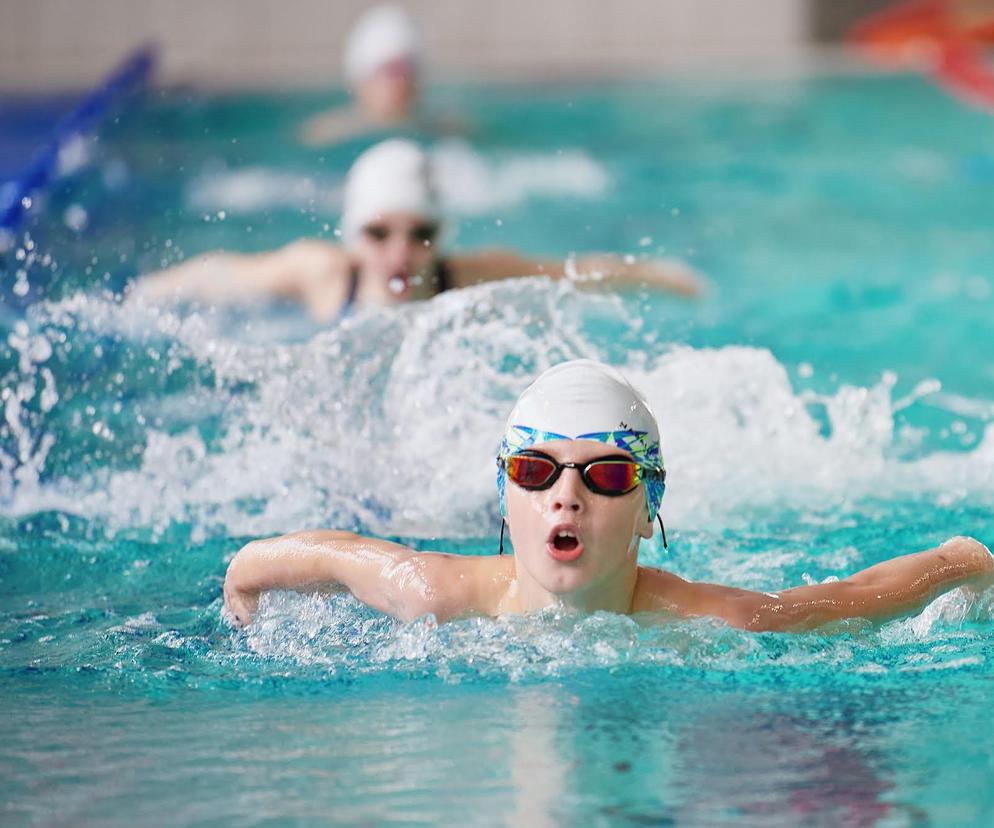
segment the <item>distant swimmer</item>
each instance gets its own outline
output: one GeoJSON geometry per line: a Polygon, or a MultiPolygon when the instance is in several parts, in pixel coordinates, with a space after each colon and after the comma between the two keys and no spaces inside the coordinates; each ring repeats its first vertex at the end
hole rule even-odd
{"type": "Polygon", "coordinates": [[[757,631],[801,631],[852,618],[880,621],[915,613],[940,594],[959,586],[982,590],[994,584],[994,558],[981,542],[958,536],[933,549],[887,560],[839,581],[765,592],[688,581],[663,569],[638,565],[639,542],[652,536],[667,482],[656,420],[645,398],[614,369],[587,359],[559,364],[543,373],[521,395],[510,413],[497,456],[497,489],[513,555],[486,556],[417,552],[403,545],[340,531],[307,531],[249,543],[231,560],[224,583],[224,606],[238,624],[250,624],[261,594],[269,589],[332,593],[346,590],[371,607],[405,621],[432,614],[441,622],[463,616],[503,616],[562,606],[585,612],[654,613],[676,618],[715,617],[734,627],[757,631]]]}
{"type": "MultiPolygon", "coordinates": [[[[259,254],[209,253],[139,280],[132,288],[132,295],[145,301],[196,301],[212,303],[244,303],[282,296],[302,303],[317,321],[331,321],[359,305],[389,304],[428,298],[446,290],[512,277],[542,275],[555,279],[566,276],[566,263],[532,259],[504,250],[447,255],[440,253],[441,216],[426,154],[415,143],[393,138],[375,146],[358,157],[347,177],[341,223],[342,246],[318,239],[302,239],[273,252],[259,254]]],[[[605,279],[693,296],[700,292],[701,284],[690,268],[676,260],[634,260],[608,254],[583,255],[569,264],[570,274],[580,280],[605,279]]]]}
{"type": "Polygon", "coordinates": [[[421,37],[413,21],[405,10],[396,5],[378,5],[368,10],[358,21],[348,36],[344,54],[344,76],[354,98],[354,104],[320,113],[304,122],[300,135],[302,142],[312,146],[323,146],[385,130],[410,129],[431,133],[447,133],[463,131],[455,121],[428,115],[419,106],[419,83],[422,59],[421,37]]]}

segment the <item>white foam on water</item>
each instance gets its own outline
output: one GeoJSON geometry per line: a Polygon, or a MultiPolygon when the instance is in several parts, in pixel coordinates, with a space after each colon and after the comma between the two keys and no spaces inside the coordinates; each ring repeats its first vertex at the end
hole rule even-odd
{"type": "MultiPolygon", "coordinates": [[[[21,357],[20,376],[2,400],[4,418],[19,455],[0,457],[0,496],[12,514],[56,508],[106,522],[112,527],[167,527],[172,521],[189,522],[201,533],[263,535],[307,527],[357,528],[379,534],[453,538],[497,533],[494,455],[504,419],[515,397],[540,371],[564,359],[616,354],[619,337],[651,336],[614,296],[539,279],[509,281],[441,295],[430,302],[364,311],[301,344],[277,344],[227,336],[210,315],[179,316],[159,309],[117,305],[83,295],[36,309],[15,343],[21,357]],[[65,332],[121,340],[119,347],[145,354],[149,342],[167,341],[158,366],[187,358],[211,369],[212,383],[161,402],[177,410],[203,408],[220,421],[220,434],[208,442],[198,429],[146,425],[138,468],[102,468],[39,483],[55,437],[43,427],[31,429],[25,405],[42,393],[55,414],[63,403],[49,367],[53,341],[65,332]]],[[[793,390],[786,368],[767,350],[748,347],[705,349],[647,344],[619,366],[647,395],[659,419],[669,477],[664,507],[668,525],[679,530],[736,524],[753,509],[846,506],[862,497],[931,496],[943,503],[994,499],[994,424],[971,452],[933,452],[906,461],[895,448],[894,409],[892,376],[868,388],[843,385],[824,397],[793,390]]]]}
{"type": "MultiPolygon", "coordinates": [[[[245,646],[260,662],[281,670],[288,664],[350,675],[376,673],[433,675],[452,683],[483,678],[515,682],[562,676],[586,669],[611,669],[638,666],[702,669],[718,672],[775,670],[804,680],[810,669],[828,669],[859,674],[951,669],[983,663],[984,634],[956,629],[975,605],[956,590],[932,602],[919,615],[877,627],[859,619],[836,625],[831,629],[787,636],[756,634],[734,629],[712,619],[675,620],[649,615],[635,617],[603,612],[589,614],[554,608],[530,615],[461,619],[440,626],[431,615],[404,624],[369,610],[349,595],[326,596],[276,592],[264,593],[252,624],[241,633],[234,633],[235,655],[245,646]]],[[[990,608],[972,615],[990,620],[990,608]]]]}
{"type": "Polygon", "coordinates": [[[520,153],[488,159],[464,141],[452,139],[439,144],[432,152],[432,160],[437,184],[443,206],[447,211],[460,215],[475,215],[517,205],[531,198],[574,198],[594,199],[604,195],[610,184],[610,177],[603,166],[582,150],[566,148],[554,153],[520,153]]]}
{"type": "Polygon", "coordinates": [[[194,210],[212,213],[222,209],[231,214],[244,214],[282,208],[314,208],[328,212],[338,212],[341,208],[343,185],[342,180],[290,172],[264,167],[247,167],[242,169],[214,171],[195,177],[187,186],[186,205],[194,210]]]}
{"type": "MultiPolygon", "coordinates": [[[[599,198],[609,189],[610,179],[604,167],[581,149],[565,148],[554,153],[498,153],[487,157],[464,141],[451,139],[440,143],[430,151],[438,193],[444,211],[455,216],[471,216],[516,206],[532,198],[599,198]]],[[[344,180],[340,177],[307,175],[268,167],[207,171],[191,181],[186,192],[187,207],[210,214],[222,210],[231,215],[253,213],[271,209],[314,209],[329,213],[341,212],[344,180]]]]}

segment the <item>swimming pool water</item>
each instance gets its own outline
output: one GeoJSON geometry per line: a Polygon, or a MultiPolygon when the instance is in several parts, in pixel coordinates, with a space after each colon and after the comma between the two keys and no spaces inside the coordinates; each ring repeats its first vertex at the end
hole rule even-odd
{"type": "Polygon", "coordinates": [[[858,622],[799,636],[745,634],[705,620],[664,625],[603,614],[398,625],[343,596],[328,600],[271,594],[249,632],[232,631],[219,614],[225,561],[248,538],[311,526],[354,528],[431,549],[493,555],[498,525],[492,456],[506,408],[533,375],[558,359],[592,355],[619,365],[646,391],[660,418],[670,482],[663,505],[672,547],[646,544],[642,559],[689,577],[770,589],[833,577],[962,532],[994,540],[994,392],[992,122],[913,78],[856,76],[533,88],[456,86],[436,90],[433,105],[461,112],[471,134],[433,143],[455,249],[504,244],[549,257],[600,249],[688,258],[712,283],[701,303],[529,281],[481,287],[394,310],[368,311],[323,331],[289,309],[159,310],[123,303],[117,293],[134,275],[213,247],[262,250],[306,234],[333,237],[343,173],[362,143],[318,153],[292,145],[294,124],[326,100],[311,94],[216,96],[184,91],[159,92],[106,128],[87,168],[60,182],[36,210],[0,270],[0,597],[0,675],[7,714],[0,725],[3,824],[264,824],[303,823],[988,825],[994,810],[988,705],[993,673],[991,598],[950,593],[913,617],[874,628],[858,622]]]}

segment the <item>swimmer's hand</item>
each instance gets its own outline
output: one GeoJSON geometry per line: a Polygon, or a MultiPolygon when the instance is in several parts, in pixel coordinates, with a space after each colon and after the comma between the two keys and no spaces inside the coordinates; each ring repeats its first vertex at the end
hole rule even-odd
{"type": "Polygon", "coordinates": [[[969,549],[977,561],[978,574],[963,584],[961,588],[968,596],[975,599],[994,587],[994,556],[988,548],[982,543],[973,538],[962,536],[958,536],[948,540],[938,548],[942,549],[949,546],[969,549]]]}
{"type": "Polygon", "coordinates": [[[296,585],[288,580],[285,573],[280,571],[277,560],[274,568],[274,557],[266,541],[254,541],[243,547],[230,562],[226,574],[223,589],[224,607],[236,626],[243,627],[249,625],[258,607],[261,594],[267,588],[292,588],[296,585]]]}
{"type": "Polygon", "coordinates": [[[244,627],[251,623],[252,618],[258,607],[260,594],[258,592],[244,591],[238,588],[236,579],[232,578],[230,567],[224,583],[224,608],[234,622],[235,626],[244,627]]]}

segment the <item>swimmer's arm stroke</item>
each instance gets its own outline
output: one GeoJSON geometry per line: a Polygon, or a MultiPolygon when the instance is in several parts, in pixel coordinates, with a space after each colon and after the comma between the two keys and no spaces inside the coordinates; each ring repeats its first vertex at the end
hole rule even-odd
{"type": "Polygon", "coordinates": [[[348,255],[338,246],[317,239],[301,239],[272,252],[253,254],[242,254],[219,251],[200,255],[172,267],[141,278],[131,289],[131,297],[145,301],[158,302],[167,301],[242,302],[258,298],[288,297],[302,300],[313,317],[321,321],[335,317],[344,302],[348,287],[347,277],[351,264],[348,255]]]}
{"type": "Polygon", "coordinates": [[[682,617],[716,616],[734,627],[755,631],[803,631],[855,617],[880,622],[915,613],[939,595],[956,587],[967,586],[980,591],[994,584],[994,558],[985,546],[972,538],[954,537],[936,548],[891,559],[874,565],[840,581],[797,587],[777,592],[765,593],[711,584],[689,582],[659,570],[648,570],[646,593],[636,610],[663,610],[682,617]]]}
{"type": "Polygon", "coordinates": [[[299,130],[299,141],[310,147],[318,148],[342,142],[362,135],[375,129],[375,125],[371,124],[355,106],[344,106],[317,113],[304,121],[299,130]]]}
{"type": "Polygon", "coordinates": [[[330,593],[347,590],[363,603],[401,620],[409,621],[432,612],[440,622],[466,614],[493,614],[480,580],[488,558],[416,551],[400,544],[341,531],[305,531],[249,543],[238,552],[229,565],[224,584],[224,605],[240,626],[250,623],[262,592],[269,590],[330,593]]]}
{"type": "Polygon", "coordinates": [[[687,264],[677,259],[629,259],[613,254],[589,254],[575,258],[570,266],[563,262],[526,258],[510,251],[492,250],[455,255],[447,259],[452,272],[454,284],[459,287],[516,277],[543,275],[553,279],[572,278],[577,284],[598,283],[603,281],[664,290],[690,297],[699,296],[703,291],[703,284],[697,273],[687,264]]]}

